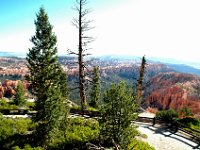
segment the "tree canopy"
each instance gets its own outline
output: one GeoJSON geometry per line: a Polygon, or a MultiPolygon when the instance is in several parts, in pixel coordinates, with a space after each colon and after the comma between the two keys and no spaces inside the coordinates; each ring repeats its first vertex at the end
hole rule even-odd
{"type": "Polygon", "coordinates": [[[58,62],[56,42],[58,41],[55,35],[52,31],[53,27],[48,20],[48,16],[43,7],[41,7],[37,15],[35,22],[36,31],[34,36],[32,36],[31,41],[34,46],[30,49],[27,55],[28,67],[30,75],[27,78],[31,85],[33,94],[36,98],[35,105],[35,109],[37,112],[36,116],[33,117],[33,121],[38,122],[38,129],[36,130],[36,134],[40,140],[39,140],[43,145],[47,145],[51,138],[54,129],[59,128],[60,122],[62,119],[64,110],[64,101],[66,98],[67,93],[66,84],[66,76],[61,67],[60,63],[58,62]]]}
{"type": "Polygon", "coordinates": [[[118,84],[114,84],[109,88],[111,89],[106,90],[103,97],[103,101],[100,109],[100,113],[101,115],[99,119],[100,125],[100,132],[104,139],[108,139],[113,140],[117,143],[119,144],[121,143],[123,138],[122,138],[127,130],[131,125],[131,122],[136,119],[137,114],[136,113],[135,97],[133,97],[129,89],[126,88],[126,86],[125,82],[121,82],[118,84]]]}

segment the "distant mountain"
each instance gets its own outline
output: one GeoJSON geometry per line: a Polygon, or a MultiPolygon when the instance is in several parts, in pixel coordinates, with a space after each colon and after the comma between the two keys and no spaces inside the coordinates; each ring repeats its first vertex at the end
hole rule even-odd
{"type": "MultiPolygon", "coordinates": [[[[165,59],[153,57],[147,57],[147,63],[150,64],[163,64],[169,67],[175,71],[177,72],[184,73],[188,73],[198,75],[200,76],[200,66],[199,68],[200,64],[196,63],[189,63],[181,61],[182,62],[173,59],[169,59],[165,58],[165,59]]],[[[140,57],[137,57],[129,55],[103,55],[105,56],[96,57],[98,58],[102,61],[134,61],[138,63],[140,63],[141,59],[140,57]]]]}
{"type": "MultiPolygon", "coordinates": [[[[160,64],[164,64],[172,69],[177,72],[185,73],[189,73],[199,75],[200,77],[200,63],[192,63],[182,62],[172,59],[166,59],[168,58],[163,59],[163,58],[150,57],[148,58],[147,56],[147,63],[160,64]]],[[[140,63],[141,59],[141,57],[134,56],[130,55],[102,55],[104,56],[88,57],[86,58],[89,59],[93,58],[98,59],[101,61],[107,61],[111,63],[124,62],[131,62],[140,63]]],[[[24,53],[14,52],[10,52],[0,51],[0,57],[18,57],[25,58],[26,56],[26,54],[24,53]]],[[[63,58],[72,59],[74,59],[74,57],[68,56],[59,56],[59,60],[63,60],[63,58]]]]}
{"type": "Polygon", "coordinates": [[[174,62],[165,62],[164,60],[164,62],[152,60],[150,59],[149,58],[147,62],[155,64],[159,64],[160,63],[165,65],[169,67],[175,71],[178,72],[182,73],[186,73],[198,75],[200,76],[200,69],[199,69],[196,67],[194,67],[189,64],[190,65],[186,64],[181,64],[177,62],[173,61],[174,62]]]}
{"type": "Polygon", "coordinates": [[[101,55],[103,56],[99,56],[95,57],[98,58],[103,61],[116,60],[122,61],[133,60],[141,60],[141,58],[139,57],[137,57],[129,55],[101,55]]]}
{"type": "MultiPolygon", "coordinates": [[[[133,64],[132,66],[119,66],[116,68],[117,67],[107,68],[100,69],[100,72],[102,79],[108,82],[118,82],[122,80],[128,81],[126,82],[131,85],[134,84],[131,82],[137,82],[137,81],[139,77],[139,72],[140,66],[138,65],[133,64]]],[[[174,70],[165,65],[161,64],[151,64],[146,67],[145,82],[146,82],[153,77],[158,74],[162,72],[163,73],[171,72],[174,71],[174,70]]]]}
{"type": "Polygon", "coordinates": [[[166,65],[178,72],[183,73],[188,73],[198,75],[200,76],[200,69],[199,69],[189,66],[182,64],[167,64],[166,62],[166,65]]]}
{"type": "Polygon", "coordinates": [[[0,57],[7,57],[14,56],[13,52],[0,52],[0,57]]]}
{"type": "Polygon", "coordinates": [[[13,52],[8,52],[0,51],[0,57],[20,57],[25,58],[26,54],[25,53],[13,52]]]}
{"type": "Polygon", "coordinates": [[[180,61],[170,58],[164,58],[152,57],[148,57],[147,59],[156,63],[162,63],[167,64],[165,63],[169,64],[167,63],[174,64],[186,64],[186,62],[180,61]]]}

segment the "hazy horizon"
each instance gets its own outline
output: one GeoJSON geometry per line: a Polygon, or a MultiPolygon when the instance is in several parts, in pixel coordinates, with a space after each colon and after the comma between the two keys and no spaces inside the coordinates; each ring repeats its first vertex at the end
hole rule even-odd
{"type": "MultiPolygon", "coordinates": [[[[196,0],[191,1],[187,0],[150,0],[108,0],[110,1],[103,0],[95,1],[89,0],[88,8],[93,9],[88,18],[95,21],[90,25],[96,27],[88,33],[96,39],[89,47],[93,48],[90,52],[94,55],[120,55],[143,56],[168,59],[187,62],[200,62],[200,56],[198,51],[200,51],[200,1],[196,0]]],[[[67,49],[77,50],[77,39],[78,32],[75,27],[71,24],[72,19],[78,15],[71,7],[73,7],[75,0],[50,0],[38,0],[38,2],[22,0],[12,0],[14,1],[0,0],[0,9],[1,17],[0,22],[1,26],[0,31],[0,51],[9,52],[22,53],[26,54],[32,45],[29,40],[35,31],[34,21],[36,18],[36,14],[41,6],[43,6],[48,14],[50,22],[54,27],[54,31],[58,39],[58,51],[60,55],[67,55],[67,49]]]]}

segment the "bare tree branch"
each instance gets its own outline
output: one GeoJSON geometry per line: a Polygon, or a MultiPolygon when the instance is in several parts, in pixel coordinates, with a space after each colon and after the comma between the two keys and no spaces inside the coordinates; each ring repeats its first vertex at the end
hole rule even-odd
{"type": "Polygon", "coordinates": [[[90,56],[92,54],[88,53],[87,54],[83,54],[83,58],[85,56],[90,56]]]}
{"type": "Polygon", "coordinates": [[[86,36],[84,35],[85,31],[91,30],[93,28],[89,26],[91,25],[89,24],[93,21],[91,20],[87,20],[86,15],[91,12],[91,9],[84,8],[86,4],[87,6],[88,0],[76,0],[76,5],[72,8],[78,13],[78,17],[77,18],[73,18],[72,23],[78,30],[79,34],[79,38],[78,51],[77,53],[72,51],[68,51],[69,54],[77,55],[78,57],[79,75],[79,90],[80,94],[82,111],[82,112],[84,116],[84,108],[87,104],[86,98],[86,94],[85,89],[86,89],[85,84],[86,79],[85,81],[86,74],[85,69],[87,69],[84,59],[85,56],[92,55],[87,53],[85,55],[84,52],[89,49],[85,48],[87,45],[93,41],[93,38],[89,36],[86,36]]]}
{"type": "Polygon", "coordinates": [[[77,28],[79,28],[79,23],[77,19],[73,18],[71,24],[72,22],[72,26],[73,25],[77,28]]]}
{"type": "Polygon", "coordinates": [[[74,55],[78,55],[78,53],[74,52],[69,49],[67,49],[67,53],[70,55],[73,54],[74,55]]]}
{"type": "Polygon", "coordinates": [[[78,55],[78,53],[72,52],[72,51],[67,54],[71,54],[78,55]]]}

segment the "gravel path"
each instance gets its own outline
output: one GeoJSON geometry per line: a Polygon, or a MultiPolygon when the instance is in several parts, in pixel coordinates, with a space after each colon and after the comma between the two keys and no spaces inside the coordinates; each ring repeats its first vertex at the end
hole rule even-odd
{"type": "Polygon", "coordinates": [[[142,134],[145,134],[149,137],[146,139],[142,139],[147,142],[152,146],[156,148],[156,150],[200,150],[200,145],[198,148],[197,145],[199,144],[192,142],[193,141],[187,139],[184,135],[178,132],[174,134],[173,134],[166,129],[166,128],[156,125],[155,127],[148,124],[136,122],[136,123],[134,124],[139,126],[138,129],[142,134]]]}

